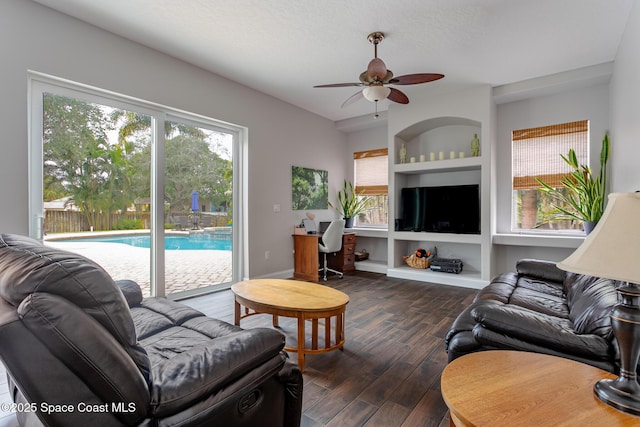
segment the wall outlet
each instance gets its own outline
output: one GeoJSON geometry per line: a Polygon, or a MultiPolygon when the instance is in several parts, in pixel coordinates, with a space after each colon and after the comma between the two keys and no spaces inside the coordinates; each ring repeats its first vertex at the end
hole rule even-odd
{"type": "Polygon", "coordinates": [[[270,258],[270,251],[265,251],[265,260],[269,260],[270,258]]]}

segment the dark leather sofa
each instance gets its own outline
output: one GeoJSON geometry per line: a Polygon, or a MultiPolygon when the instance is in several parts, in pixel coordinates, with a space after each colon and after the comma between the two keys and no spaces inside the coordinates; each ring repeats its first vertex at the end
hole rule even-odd
{"type": "Polygon", "coordinates": [[[464,309],[453,323],[445,338],[445,344],[449,362],[465,354],[478,351],[499,349],[518,350],[554,355],[582,362],[616,373],[619,369],[619,356],[617,343],[613,335],[609,316],[611,309],[617,302],[616,288],[620,283],[611,280],[570,273],[560,270],[551,262],[524,258],[517,263],[516,272],[503,273],[494,278],[489,285],[479,291],[470,305],[464,309]]]}
{"type": "Polygon", "coordinates": [[[283,350],[284,338],[278,331],[266,328],[248,330],[211,318],[185,305],[162,298],[143,299],[138,285],[130,281],[115,283],[103,269],[86,258],[44,245],[30,238],[0,234],[0,358],[5,365],[19,423],[26,426],[119,426],[124,425],[165,426],[296,426],[300,424],[303,382],[300,371],[283,350]]]}

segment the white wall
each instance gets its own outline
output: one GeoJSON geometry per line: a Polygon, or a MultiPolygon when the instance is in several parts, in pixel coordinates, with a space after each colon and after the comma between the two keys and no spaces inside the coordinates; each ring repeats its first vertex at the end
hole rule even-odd
{"type": "Polygon", "coordinates": [[[3,201],[3,212],[0,216],[0,232],[28,234],[27,137],[27,70],[33,70],[247,127],[249,139],[249,216],[248,233],[249,239],[250,277],[293,269],[291,229],[304,213],[291,211],[291,165],[328,170],[331,196],[342,183],[348,159],[345,134],[337,130],[332,122],[266,95],[122,38],[27,0],[2,0],[0,19],[0,53],[2,60],[0,75],[2,113],[0,119],[2,155],[0,159],[0,196],[3,201]],[[273,213],[273,204],[281,204],[281,213],[273,213]],[[265,250],[270,250],[270,261],[265,260],[265,250]]]}
{"type": "Polygon", "coordinates": [[[515,271],[517,261],[527,258],[538,259],[558,262],[568,257],[575,249],[550,247],[521,246],[503,245],[496,245],[494,253],[495,260],[495,270],[496,274],[509,271],[515,271]]]}
{"type": "Polygon", "coordinates": [[[347,178],[353,180],[354,178],[354,170],[353,153],[356,152],[370,150],[388,148],[386,120],[379,125],[376,125],[365,129],[353,131],[347,134],[347,140],[348,154],[350,157],[347,166],[347,178]]]}
{"type": "Polygon", "coordinates": [[[640,190],[640,53],[640,4],[635,1],[615,59],[613,76],[610,84],[611,96],[611,126],[612,148],[611,160],[613,165],[611,176],[612,190],[616,192],[626,192],[640,190]]]}

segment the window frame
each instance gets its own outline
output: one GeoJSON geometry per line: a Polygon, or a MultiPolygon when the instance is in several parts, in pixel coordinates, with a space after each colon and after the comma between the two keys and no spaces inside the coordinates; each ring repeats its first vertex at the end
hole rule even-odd
{"type": "MultiPolygon", "coordinates": [[[[514,130],[511,131],[511,164],[510,183],[511,191],[510,198],[511,202],[510,209],[511,214],[510,229],[512,233],[536,235],[568,235],[570,236],[582,234],[582,230],[576,229],[550,229],[518,228],[517,191],[522,190],[527,190],[526,185],[522,185],[523,179],[515,176],[515,168],[514,163],[516,154],[515,149],[516,141],[520,140],[533,139],[524,137],[527,133],[538,131],[543,133],[535,138],[583,133],[586,135],[585,147],[586,152],[583,158],[579,158],[580,164],[585,163],[590,165],[590,158],[591,146],[590,135],[591,123],[589,119],[582,119],[580,120],[570,121],[554,124],[514,130]],[[557,131],[557,129],[568,129],[574,127],[574,131],[557,131]],[[513,138],[518,133],[519,137],[513,138]],[[516,181],[521,183],[516,185],[516,181]]],[[[534,177],[538,177],[545,182],[550,182],[549,179],[559,183],[562,176],[562,171],[548,176],[543,174],[537,173],[534,177]]],[[[564,141],[565,145],[570,145],[570,142],[564,141]]],[[[558,153],[565,155],[568,153],[558,153]]],[[[539,188],[543,186],[536,186],[539,188]]]]}
{"type": "Polygon", "coordinates": [[[357,218],[355,220],[355,227],[359,228],[376,229],[388,229],[388,218],[389,202],[388,198],[389,192],[389,174],[387,168],[386,179],[386,185],[368,186],[362,187],[364,186],[358,186],[357,177],[357,162],[361,159],[377,157],[386,157],[386,164],[388,169],[389,156],[388,153],[388,148],[382,148],[358,151],[353,153],[353,166],[354,170],[353,172],[354,188],[357,194],[364,190],[364,195],[387,195],[387,222],[378,224],[360,224],[357,218]]]}

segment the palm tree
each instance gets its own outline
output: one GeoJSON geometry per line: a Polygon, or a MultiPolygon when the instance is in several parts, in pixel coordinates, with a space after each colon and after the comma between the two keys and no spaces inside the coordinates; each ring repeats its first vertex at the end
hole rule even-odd
{"type": "MultiPolygon", "coordinates": [[[[120,127],[118,133],[118,138],[121,145],[125,145],[130,137],[140,133],[150,132],[151,126],[151,116],[134,112],[122,110],[114,110],[111,115],[112,120],[116,123],[122,121],[123,123],[120,127]]],[[[204,139],[206,136],[202,130],[196,127],[166,120],[165,122],[165,137],[168,138],[178,133],[182,135],[187,135],[204,139]]]]}

